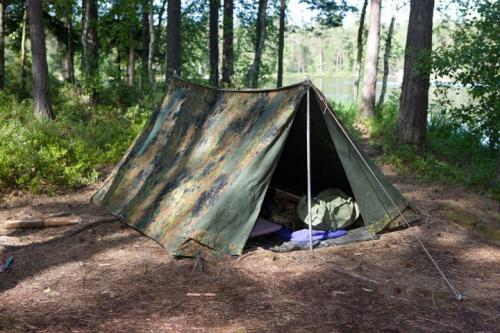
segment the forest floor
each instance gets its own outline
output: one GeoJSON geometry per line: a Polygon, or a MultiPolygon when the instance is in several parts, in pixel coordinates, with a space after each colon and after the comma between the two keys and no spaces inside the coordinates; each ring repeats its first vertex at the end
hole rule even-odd
{"type": "MultiPolygon", "coordinates": [[[[315,250],[312,254],[307,251],[278,254],[259,248],[248,249],[239,259],[203,263],[203,271],[193,270],[194,260],[173,260],[160,245],[118,221],[99,224],[68,236],[78,226],[9,232],[4,229],[0,235],[0,257],[13,256],[15,261],[11,271],[0,275],[0,331],[17,332],[333,332],[495,332],[500,326],[500,203],[461,188],[419,183],[398,177],[386,166],[384,171],[405,196],[412,200],[421,211],[429,216],[427,220],[409,229],[383,234],[379,240],[315,250]],[[450,280],[464,295],[464,301],[457,301],[414,239],[415,234],[421,238],[450,280]]],[[[88,202],[95,186],[74,193],[52,197],[24,195],[12,192],[1,199],[0,226],[7,217],[33,215],[68,210],[82,217],[85,224],[106,213],[88,202]]]]}

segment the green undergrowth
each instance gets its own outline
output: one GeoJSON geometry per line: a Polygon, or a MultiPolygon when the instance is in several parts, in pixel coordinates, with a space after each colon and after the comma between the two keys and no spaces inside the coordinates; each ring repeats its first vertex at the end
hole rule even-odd
{"type": "Polygon", "coordinates": [[[103,104],[96,107],[89,107],[75,89],[66,86],[62,86],[57,89],[59,95],[53,96],[54,111],[56,116],[56,121],[38,120],[33,115],[33,105],[30,100],[18,101],[17,96],[0,93],[0,190],[22,189],[37,193],[53,193],[66,188],[73,189],[94,182],[98,177],[102,168],[114,164],[119,160],[142,127],[152,109],[153,102],[145,98],[141,104],[133,104],[127,101],[121,105],[112,99],[121,97],[110,94],[102,95],[103,104]]]}
{"type": "Polygon", "coordinates": [[[427,147],[423,150],[418,150],[413,147],[396,144],[396,129],[398,110],[398,95],[390,96],[388,102],[377,112],[377,116],[370,122],[372,140],[381,143],[384,147],[384,155],[380,158],[380,162],[392,164],[398,173],[405,176],[411,176],[423,181],[445,184],[459,184],[492,195],[496,200],[500,200],[500,185],[496,178],[496,170],[497,164],[495,152],[488,148],[483,139],[469,132],[458,124],[436,112],[431,107],[427,136],[427,147]]]}

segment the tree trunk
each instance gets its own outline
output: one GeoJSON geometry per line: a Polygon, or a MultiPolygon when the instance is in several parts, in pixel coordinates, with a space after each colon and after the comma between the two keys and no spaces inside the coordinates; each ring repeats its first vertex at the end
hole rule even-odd
{"type": "Polygon", "coordinates": [[[53,119],[54,117],[52,110],[49,86],[48,66],[47,65],[44,27],[42,20],[43,13],[42,4],[42,0],[31,0],[27,2],[30,27],[31,48],[32,56],[32,69],[33,91],[33,97],[35,104],[35,108],[34,112],[36,117],[41,118],[53,119]]]}
{"type": "Polygon", "coordinates": [[[148,59],[148,63],[147,65],[150,84],[154,85],[155,82],[154,77],[153,65],[155,50],[155,38],[154,15],[154,0],[149,0],[149,21],[148,19],[149,27],[149,36],[148,59]]]}
{"type": "Polygon", "coordinates": [[[181,33],[180,29],[181,21],[181,0],[168,0],[167,11],[167,34],[166,57],[166,78],[168,79],[171,75],[175,73],[179,76],[181,75],[181,33]]]}
{"type": "Polygon", "coordinates": [[[72,13],[73,9],[72,6],[72,2],[68,2],[66,9],[67,10],[66,15],[66,31],[67,35],[66,42],[66,52],[64,60],[64,70],[66,77],[67,82],[74,84],[75,80],[74,79],[74,49],[73,36],[72,13]]]}
{"type": "Polygon", "coordinates": [[[246,85],[250,87],[257,87],[258,85],[260,72],[261,60],[264,47],[265,38],[266,30],[266,14],[267,0],[259,0],[258,15],[256,25],[256,42],[255,49],[254,60],[246,76],[246,85]]]}
{"type": "Polygon", "coordinates": [[[25,96],[25,69],[26,47],[26,37],[27,15],[27,11],[25,7],[23,15],[22,28],[21,40],[20,55],[20,86],[19,97],[21,98],[25,96]]]}
{"type": "Polygon", "coordinates": [[[377,76],[377,70],[379,47],[380,20],[381,10],[381,4],[382,0],[371,0],[370,7],[370,12],[367,43],[367,47],[365,63],[362,98],[361,102],[360,115],[363,117],[374,117],[375,100],[377,76]]]}
{"type": "Polygon", "coordinates": [[[279,29],[278,52],[278,58],[277,81],[277,88],[282,87],[283,83],[283,65],[284,43],[285,28],[286,8],[286,0],[280,0],[280,6],[279,29]]]}
{"type": "Polygon", "coordinates": [[[388,31],[385,45],[384,56],[384,62],[383,77],[381,91],[377,107],[378,108],[382,107],[384,102],[387,87],[387,83],[389,72],[389,62],[391,54],[392,42],[393,33],[395,21],[395,17],[392,16],[388,31]]]}
{"type": "Polygon", "coordinates": [[[233,0],[224,0],[223,27],[223,52],[222,75],[222,84],[226,86],[230,85],[234,71],[234,55],[233,44],[234,40],[233,19],[234,5],[233,0]]]}
{"type": "Polygon", "coordinates": [[[210,0],[209,26],[209,37],[210,59],[210,84],[215,87],[218,86],[219,80],[219,75],[218,68],[219,60],[218,25],[218,15],[220,3],[219,0],[210,0]]]}
{"type": "Polygon", "coordinates": [[[130,26],[129,37],[129,45],[128,68],[128,79],[127,83],[129,87],[133,87],[135,80],[135,55],[136,33],[136,27],[135,20],[136,12],[135,1],[132,1],[130,11],[129,22],[130,26]]]}
{"type": "Polygon", "coordinates": [[[5,46],[4,41],[4,15],[5,11],[4,0],[0,0],[0,90],[4,90],[5,74],[5,55],[4,50],[5,46]]]}
{"type": "Polygon", "coordinates": [[[82,0],[82,4],[81,31],[81,66],[81,72],[83,81],[87,80],[87,67],[88,59],[87,42],[88,26],[86,22],[87,12],[87,0],[82,0]]]}
{"type": "Polygon", "coordinates": [[[355,101],[358,99],[359,91],[359,83],[361,75],[361,65],[363,50],[363,39],[364,25],[368,0],[364,0],[362,9],[360,19],[357,36],[357,54],[354,72],[355,72],[354,87],[353,94],[353,98],[355,101]]]}
{"type": "Polygon", "coordinates": [[[99,99],[97,87],[98,83],[98,42],[97,29],[98,13],[97,0],[83,0],[81,3],[85,5],[84,12],[82,35],[82,55],[84,80],[90,94],[90,101],[92,105],[97,104],[99,99]]]}
{"type": "Polygon", "coordinates": [[[142,25],[141,44],[142,42],[141,51],[141,61],[142,65],[141,70],[142,68],[141,75],[141,85],[143,90],[146,87],[149,79],[149,69],[148,65],[149,53],[150,53],[149,48],[149,41],[150,37],[149,26],[150,28],[149,19],[149,0],[143,0],[142,11],[142,25]]]}
{"type": "Polygon", "coordinates": [[[430,72],[427,68],[429,67],[432,47],[432,32],[434,0],[411,0],[410,14],[405,51],[404,71],[397,130],[397,141],[401,144],[410,144],[415,145],[421,148],[425,145],[426,136],[429,82],[430,72]]]}

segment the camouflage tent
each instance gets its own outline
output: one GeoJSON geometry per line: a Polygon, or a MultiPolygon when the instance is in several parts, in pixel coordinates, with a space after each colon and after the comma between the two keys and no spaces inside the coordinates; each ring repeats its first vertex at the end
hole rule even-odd
{"type": "Polygon", "coordinates": [[[400,217],[388,194],[404,214],[414,214],[408,202],[387,180],[360,148],[358,152],[336,116],[325,108],[325,99],[317,89],[308,81],[279,89],[263,90],[221,90],[189,83],[176,78],[170,80],[164,99],[121,161],[95,195],[93,201],[165,247],[173,256],[194,256],[199,253],[240,255],[258,216],[266,192],[270,184],[277,188],[299,195],[305,194],[307,188],[306,167],[306,91],[310,89],[312,187],[313,195],[329,188],[337,188],[356,199],[365,225],[374,233],[399,225],[400,217]]]}

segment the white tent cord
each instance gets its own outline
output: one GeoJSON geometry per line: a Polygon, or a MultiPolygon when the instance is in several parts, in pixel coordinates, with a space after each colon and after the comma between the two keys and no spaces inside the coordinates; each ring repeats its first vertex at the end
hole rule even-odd
{"type": "MultiPolygon", "coordinates": [[[[396,204],[390,195],[380,181],[354,143],[346,132],[342,125],[337,118],[333,112],[330,108],[327,101],[323,98],[322,94],[318,91],[314,85],[310,84],[316,93],[325,106],[325,110],[324,111],[328,110],[333,119],[334,119],[346,138],[347,138],[370,172],[374,177],[378,184],[394,206],[398,212],[407,227],[410,228],[410,224],[404,216],[400,208],[396,204]]],[[[454,293],[457,300],[463,300],[463,296],[451,283],[447,278],[423,243],[415,233],[411,234],[422,248],[432,263],[436,268],[444,281],[452,292],[454,293]]]]}

